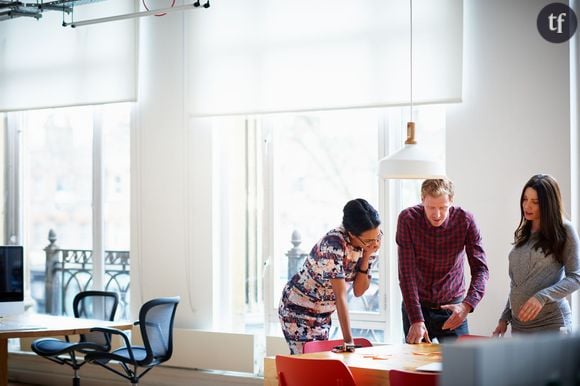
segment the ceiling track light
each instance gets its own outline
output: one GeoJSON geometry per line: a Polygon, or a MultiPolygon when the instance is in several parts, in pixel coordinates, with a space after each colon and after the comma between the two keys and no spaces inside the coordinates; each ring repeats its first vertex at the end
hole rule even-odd
{"type": "Polygon", "coordinates": [[[379,161],[379,176],[385,179],[417,179],[440,178],[445,177],[445,166],[443,160],[438,159],[415,140],[415,122],[413,122],[413,9],[412,0],[410,0],[410,119],[407,125],[407,138],[405,142],[405,146],[393,154],[384,158],[379,161]]]}
{"type": "Polygon", "coordinates": [[[62,26],[67,27],[69,26],[73,28],[89,25],[115,21],[142,17],[164,13],[167,13],[179,11],[196,9],[201,7],[206,8],[210,8],[209,0],[207,0],[202,6],[199,0],[194,3],[175,7],[152,10],[138,12],[101,18],[78,21],[66,22],[63,21],[62,26]]]}

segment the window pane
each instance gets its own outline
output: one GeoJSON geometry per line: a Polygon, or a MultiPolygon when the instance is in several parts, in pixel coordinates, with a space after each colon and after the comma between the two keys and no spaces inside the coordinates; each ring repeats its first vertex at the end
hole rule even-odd
{"type": "Polygon", "coordinates": [[[103,214],[104,222],[105,274],[104,288],[109,291],[117,291],[120,296],[120,306],[116,316],[120,319],[129,319],[130,289],[130,262],[129,258],[130,242],[130,146],[131,104],[115,104],[102,106],[102,136],[103,142],[102,153],[104,169],[103,191],[104,203],[103,214]]]}
{"type": "MultiPolygon", "coordinates": [[[[342,210],[347,201],[359,197],[367,200],[378,210],[378,181],[376,173],[378,154],[378,125],[375,110],[349,111],[277,117],[273,125],[273,207],[274,245],[276,268],[274,306],[276,308],[282,288],[297,267],[288,264],[287,252],[293,248],[292,237],[294,232],[295,242],[302,253],[307,254],[317,241],[327,232],[342,223],[342,210]]],[[[379,312],[379,303],[372,298],[378,298],[378,272],[373,272],[374,282],[362,299],[351,296],[349,307],[351,311],[379,312]]]]}
{"type": "Polygon", "coordinates": [[[44,287],[45,255],[44,249],[49,244],[48,235],[50,230],[54,230],[58,247],[66,249],[92,249],[92,137],[93,117],[91,108],[77,108],[32,111],[23,114],[22,129],[23,138],[22,147],[24,230],[24,237],[31,273],[31,290],[39,311],[44,311],[45,292],[44,287]]]}
{"type": "Polygon", "coordinates": [[[102,130],[102,154],[104,169],[103,179],[104,203],[103,213],[105,225],[104,245],[106,252],[105,271],[105,289],[120,292],[122,303],[121,312],[127,310],[129,281],[129,242],[130,218],[129,165],[130,103],[115,105],[78,107],[24,112],[20,114],[23,198],[21,204],[24,209],[23,231],[25,248],[29,256],[31,294],[38,312],[69,313],[74,295],[78,292],[92,287],[93,209],[93,130],[102,130]],[[46,271],[47,254],[56,262],[47,276],[46,271]],[[53,253],[49,253],[44,249],[49,245],[53,253]],[[45,282],[52,283],[47,291],[45,282]]]}
{"type": "Polygon", "coordinates": [[[105,250],[113,250],[128,251],[130,244],[130,110],[130,106],[126,103],[116,105],[109,105],[103,108],[103,150],[104,172],[104,196],[105,206],[104,210],[105,226],[105,250]]]}

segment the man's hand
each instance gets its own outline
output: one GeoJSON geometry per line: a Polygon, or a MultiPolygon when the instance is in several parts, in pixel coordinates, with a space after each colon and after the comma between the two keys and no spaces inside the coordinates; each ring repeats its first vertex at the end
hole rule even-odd
{"type": "Polygon", "coordinates": [[[518,319],[524,322],[530,321],[536,318],[543,307],[543,305],[533,296],[528,299],[520,309],[518,313],[518,319]]]}
{"type": "Polygon", "coordinates": [[[452,314],[445,322],[442,327],[443,330],[453,330],[459,327],[465,320],[467,316],[471,310],[471,306],[465,303],[454,304],[442,305],[441,308],[452,312],[452,314]]]}
{"type": "Polygon", "coordinates": [[[427,329],[424,322],[418,322],[412,324],[409,330],[408,334],[406,338],[407,343],[412,344],[416,344],[420,343],[424,340],[427,343],[431,343],[428,333],[427,329]]]}

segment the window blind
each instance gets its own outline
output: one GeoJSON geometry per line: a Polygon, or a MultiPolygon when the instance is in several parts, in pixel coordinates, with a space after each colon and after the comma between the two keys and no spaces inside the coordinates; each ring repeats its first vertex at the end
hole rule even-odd
{"type": "MultiPolygon", "coordinates": [[[[132,101],[136,99],[137,23],[135,19],[107,23],[77,28],[62,27],[63,14],[58,11],[44,11],[41,19],[37,20],[27,17],[22,17],[0,22],[0,111],[7,111],[105,103],[125,101],[132,101]]],[[[131,0],[117,0],[77,6],[74,9],[74,20],[82,20],[134,12],[137,4],[131,0]]]]}
{"type": "MultiPolygon", "coordinates": [[[[187,98],[190,112],[195,116],[381,106],[408,104],[410,99],[410,41],[409,0],[367,0],[363,1],[341,0],[221,0],[213,3],[208,12],[194,12],[186,15],[187,98]]],[[[456,102],[461,101],[462,55],[462,0],[413,0],[413,99],[415,103],[433,103],[456,102]]]]}

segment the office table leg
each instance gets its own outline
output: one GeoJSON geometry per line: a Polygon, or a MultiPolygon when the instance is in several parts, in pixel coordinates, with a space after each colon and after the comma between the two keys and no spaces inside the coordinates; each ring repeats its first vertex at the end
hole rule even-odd
{"type": "Polygon", "coordinates": [[[0,386],[8,386],[8,339],[0,338],[0,386]]]}

